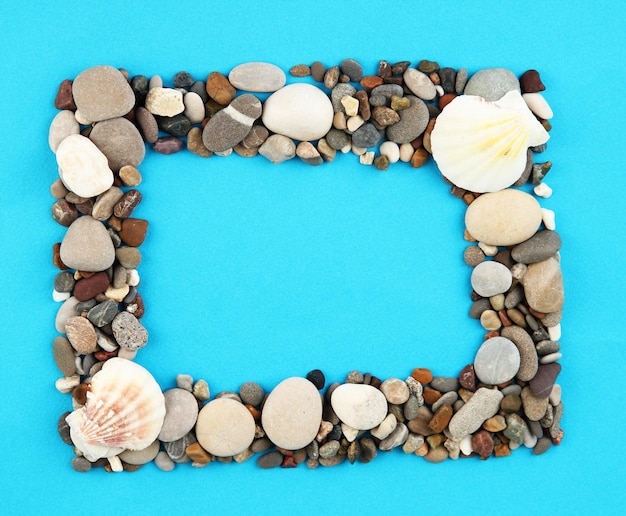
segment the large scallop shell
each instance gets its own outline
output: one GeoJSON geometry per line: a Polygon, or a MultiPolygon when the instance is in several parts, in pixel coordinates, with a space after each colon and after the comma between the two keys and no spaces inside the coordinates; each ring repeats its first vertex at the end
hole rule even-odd
{"type": "Polygon", "coordinates": [[[510,186],[520,178],[527,164],[527,148],[544,144],[549,138],[548,134],[529,109],[518,91],[509,91],[498,101],[492,102],[478,96],[464,95],[458,97],[445,107],[437,118],[431,137],[431,148],[433,156],[442,174],[455,185],[473,192],[495,192],[510,186]]]}
{"type": "Polygon", "coordinates": [[[69,426],[72,441],[88,460],[93,461],[103,457],[111,457],[126,449],[131,450],[140,450],[145,448],[156,439],[161,429],[165,414],[165,405],[164,396],[157,382],[147,370],[135,363],[121,358],[111,358],[105,363],[100,371],[94,375],[89,387],[85,406],[71,413],[66,419],[69,426]]]}

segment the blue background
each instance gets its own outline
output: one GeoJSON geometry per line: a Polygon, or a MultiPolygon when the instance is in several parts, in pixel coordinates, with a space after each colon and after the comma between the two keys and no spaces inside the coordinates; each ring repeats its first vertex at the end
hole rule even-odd
{"type": "MultiPolygon", "coordinates": [[[[0,295],[3,313],[0,418],[4,440],[0,468],[2,508],[8,512],[61,514],[71,509],[93,513],[287,513],[318,514],[441,513],[617,513],[625,504],[623,455],[625,340],[622,323],[624,278],[624,98],[620,76],[624,61],[623,20],[626,10],[623,1],[553,2],[347,2],[317,1],[307,4],[292,2],[106,2],[22,2],[2,7],[0,19],[2,137],[0,159],[0,229],[4,251],[0,295]],[[53,389],[58,373],[50,354],[57,306],[51,299],[51,245],[62,238],[63,230],[51,220],[49,186],[56,177],[55,160],[46,143],[58,83],[95,64],[111,64],[135,74],[161,74],[167,84],[182,69],[203,80],[213,69],[226,73],[241,61],[269,61],[283,67],[320,60],[329,66],[353,56],[372,74],[379,61],[435,59],[443,66],[478,68],[505,66],[520,74],[529,68],[538,68],[547,87],[545,94],[555,113],[548,151],[537,159],[555,163],[546,180],[555,194],[541,204],[557,212],[557,227],[563,238],[562,261],[567,297],[563,328],[564,442],[539,458],[522,448],[506,459],[448,461],[436,466],[398,451],[380,455],[372,464],[327,468],[260,471],[253,460],[240,465],[212,464],[200,471],[184,464],[168,475],[150,464],[135,474],[75,473],[70,466],[72,451],[56,436],[57,416],[69,408],[69,399],[53,389]]],[[[295,161],[275,167],[260,157],[248,161],[238,157],[201,159],[184,153],[167,157],[150,153],[142,164],[144,201],[136,213],[151,221],[140,269],[150,343],[137,359],[168,389],[179,372],[208,380],[213,394],[253,379],[269,389],[283,378],[321,367],[329,380],[341,380],[352,369],[405,378],[415,366],[430,367],[437,375],[454,375],[472,360],[483,331],[467,317],[469,270],[462,265],[463,204],[452,199],[433,165],[417,170],[399,163],[383,174],[347,154],[316,169],[295,161]]]]}

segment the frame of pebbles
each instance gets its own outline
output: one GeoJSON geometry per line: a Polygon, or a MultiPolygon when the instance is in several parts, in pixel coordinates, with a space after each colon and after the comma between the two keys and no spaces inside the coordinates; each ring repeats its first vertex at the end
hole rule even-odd
{"type": "MultiPolygon", "coordinates": [[[[109,66],[95,66],[60,84],[54,106],[60,110],[50,125],[49,146],[56,155],[60,176],[51,185],[53,219],[67,229],[62,241],[53,245],[54,299],[59,302],[52,355],[61,373],[55,388],[71,396],[71,409],[59,416],[59,436],[75,450],[72,467],[81,473],[99,465],[109,471],[133,471],[150,462],[166,472],[185,462],[200,468],[212,462],[242,462],[254,457],[261,468],[306,466],[311,469],[373,460],[378,454],[395,450],[435,463],[469,457],[503,457],[522,447],[537,456],[561,442],[563,405],[558,382],[563,291],[559,251],[561,243],[552,211],[542,208],[538,200],[552,194],[544,179],[552,163],[535,161],[546,143],[521,148],[521,168],[508,186],[472,191],[477,168],[455,161],[452,183],[430,142],[438,118],[457,97],[473,95],[495,104],[510,90],[525,101],[533,121],[549,132],[552,113],[541,92],[545,89],[537,71],[529,70],[519,77],[504,68],[487,68],[470,75],[467,70],[444,67],[432,61],[390,63],[382,60],[370,76],[354,58],[333,66],[296,64],[287,74],[270,63],[243,63],[226,74],[214,71],[201,81],[182,71],[176,74],[172,84],[109,66]],[[140,292],[140,248],[148,229],[148,220],[135,216],[142,198],[140,165],[147,148],[166,156],[186,149],[203,159],[231,154],[280,163],[296,158],[312,166],[329,166],[338,152],[353,154],[361,163],[383,170],[404,166],[419,168],[434,154],[455,202],[467,204],[464,260],[471,269],[471,315],[486,331],[473,362],[461,368],[457,377],[440,377],[424,366],[381,379],[367,372],[352,371],[338,381],[329,382],[319,369],[283,380],[268,393],[254,381],[212,396],[207,381],[181,374],[176,377],[177,387],[163,392],[149,372],[133,361],[149,339],[141,320],[145,308],[140,292]],[[257,92],[272,93],[263,103],[257,92]],[[534,195],[521,189],[531,183],[534,195]]],[[[504,128],[490,144],[474,151],[478,156],[499,146],[504,128]]],[[[482,134],[475,121],[465,120],[460,132],[482,134]]],[[[447,132],[438,139],[448,143],[447,132]]]]}

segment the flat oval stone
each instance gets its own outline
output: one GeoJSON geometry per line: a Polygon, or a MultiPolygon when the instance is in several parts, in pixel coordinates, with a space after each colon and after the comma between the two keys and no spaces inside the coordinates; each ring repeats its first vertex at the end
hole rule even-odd
{"type": "Polygon", "coordinates": [[[494,337],[483,342],[476,354],[474,361],[474,370],[476,375],[481,382],[490,385],[498,385],[506,382],[512,379],[518,372],[520,365],[520,355],[518,350],[514,343],[508,339],[503,337],[494,337]]]}
{"type": "Polygon", "coordinates": [[[424,100],[433,100],[436,96],[437,92],[433,83],[429,77],[425,73],[413,68],[407,68],[403,75],[404,83],[411,92],[418,97],[424,100]]]}
{"type": "Polygon", "coordinates": [[[254,122],[261,116],[262,110],[262,106],[260,100],[252,94],[245,94],[236,98],[225,108],[221,110],[211,118],[204,128],[202,136],[203,142],[206,148],[213,152],[220,152],[225,151],[233,147],[244,139],[250,131],[254,122]]]}
{"type": "Polygon", "coordinates": [[[491,101],[497,101],[508,92],[514,90],[520,92],[520,85],[519,81],[513,72],[504,68],[489,68],[478,71],[470,77],[465,87],[464,95],[475,95],[483,97],[491,101]]]}
{"type": "Polygon", "coordinates": [[[378,389],[370,385],[364,384],[342,384],[333,391],[331,398],[331,405],[337,416],[342,421],[351,427],[360,430],[369,430],[377,426],[384,420],[387,415],[388,409],[387,401],[384,394],[378,389]]]}
{"type": "Polygon", "coordinates": [[[564,290],[562,274],[560,266],[556,260],[550,258],[540,262],[530,264],[522,280],[527,301],[530,307],[539,312],[547,313],[559,311],[562,307],[564,302],[564,290]]]}
{"type": "Polygon", "coordinates": [[[549,397],[538,397],[534,395],[529,386],[522,388],[521,399],[525,416],[531,421],[538,421],[544,417],[548,406],[549,401],[549,397]]]}
{"type": "Polygon", "coordinates": [[[122,166],[129,165],[137,168],[142,161],[145,155],[145,147],[144,142],[140,133],[133,123],[124,118],[115,118],[95,124],[89,136],[89,137],[96,145],[106,157],[110,168],[116,173],[122,166]]]}
{"type": "Polygon", "coordinates": [[[59,308],[55,320],[55,329],[60,333],[66,333],[65,324],[68,318],[74,316],[80,315],[81,311],[77,309],[77,306],[80,302],[76,298],[72,296],[65,301],[63,303],[59,308]]]}
{"type": "Polygon", "coordinates": [[[546,230],[538,231],[538,232],[529,239],[515,246],[511,251],[511,257],[518,262],[527,264],[539,262],[545,260],[554,256],[561,247],[561,239],[559,235],[556,231],[546,230]]]}
{"type": "Polygon", "coordinates": [[[68,377],[73,376],[76,372],[76,366],[74,349],[67,338],[63,336],[57,336],[53,341],[53,356],[57,366],[64,376],[68,377]]]}
{"type": "Polygon", "coordinates": [[[198,404],[194,395],[190,392],[186,390],[178,388],[173,388],[164,392],[165,404],[165,416],[161,430],[158,436],[158,439],[165,442],[175,441],[183,437],[192,430],[196,422],[198,415],[198,404]]]}
{"type": "Polygon", "coordinates": [[[253,443],[255,432],[255,422],[249,410],[242,404],[236,400],[225,398],[220,398],[207,403],[202,409],[198,415],[196,426],[196,436],[201,446],[210,453],[219,457],[229,457],[245,451],[253,443]]]}
{"type": "Polygon", "coordinates": [[[69,267],[77,270],[93,272],[104,271],[112,265],[115,259],[115,249],[111,238],[104,225],[90,216],[86,215],[79,218],[70,225],[61,244],[60,251],[61,260],[69,267]]]}
{"type": "Polygon", "coordinates": [[[109,166],[107,158],[90,139],[78,134],[70,134],[57,147],[56,156],[60,177],[67,189],[81,197],[88,198],[96,196],[110,188],[113,183],[113,173],[109,166]]]}
{"type": "Polygon", "coordinates": [[[408,143],[414,140],[424,132],[429,122],[430,117],[428,109],[425,103],[420,99],[408,94],[407,98],[410,104],[408,108],[399,111],[400,121],[387,128],[386,135],[389,140],[398,144],[408,143]]]}
{"type": "Polygon", "coordinates": [[[185,107],[184,114],[189,120],[191,124],[201,123],[205,116],[205,108],[204,103],[200,95],[194,92],[189,92],[184,95],[183,102],[185,107]]]}
{"type": "Polygon", "coordinates": [[[245,91],[256,92],[274,92],[283,87],[286,81],[286,75],[280,68],[275,65],[264,62],[251,62],[241,64],[232,69],[228,77],[229,82],[237,89],[245,91]]]}
{"type": "Polygon", "coordinates": [[[542,213],[540,205],[534,197],[522,191],[511,189],[505,189],[500,191],[482,194],[471,203],[466,211],[465,220],[466,228],[473,238],[488,245],[499,246],[509,246],[518,244],[528,239],[535,234],[542,221],[542,213]]]}
{"type": "Polygon", "coordinates": [[[292,377],[284,380],[276,386],[268,396],[264,405],[262,415],[262,425],[269,439],[277,446],[290,450],[300,449],[308,445],[316,437],[322,418],[322,403],[319,392],[311,382],[302,377],[292,377]]]}
{"type": "Polygon", "coordinates": [[[520,366],[516,376],[519,381],[530,381],[536,374],[538,366],[538,358],[534,343],[530,335],[522,328],[515,325],[511,325],[502,329],[500,333],[502,337],[509,339],[518,349],[520,357],[520,366]]]}
{"type": "Polygon", "coordinates": [[[504,265],[498,262],[490,260],[479,263],[473,270],[471,276],[471,285],[475,292],[481,296],[486,298],[494,296],[498,294],[505,293],[512,286],[512,275],[510,270],[504,265]]]}
{"type": "Polygon", "coordinates": [[[135,103],[135,96],[131,87],[121,72],[112,66],[103,65],[89,68],[78,75],[72,85],[72,94],[78,110],[85,118],[92,122],[96,122],[125,115],[132,109],[135,103]]]}
{"type": "Polygon", "coordinates": [[[80,354],[85,355],[95,352],[97,349],[97,338],[95,330],[90,321],[81,316],[73,316],[66,319],[65,328],[68,339],[73,348],[80,354]]]}
{"type": "Polygon", "coordinates": [[[124,450],[119,456],[121,460],[128,464],[135,465],[141,465],[146,464],[155,459],[160,449],[160,444],[158,439],[145,448],[138,450],[124,450]]]}
{"type": "Polygon", "coordinates": [[[139,128],[146,142],[153,143],[157,141],[159,133],[158,124],[154,115],[148,111],[145,107],[138,106],[135,111],[135,118],[139,128]]]}
{"type": "Polygon", "coordinates": [[[321,139],[331,128],[334,114],[332,104],[324,92],[315,86],[304,83],[289,84],[272,94],[264,103],[262,119],[263,123],[270,131],[301,141],[309,141],[321,139]]]}
{"type": "Polygon", "coordinates": [[[479,429],[483,422],[493,416],[498,412],[503,395],[498,389],[479,388],[469,400],[453,416],[448,426],[448,430],[451,438],[457,441],[479,429]]]}
{"type": "Polygon", "coordinates": [[[112,321],[112,327],[113,335],[120,346],[128,351],[136,351],[146,345],[148,338],[148,332],[133,314],[124,311],[119,313],[112,321]]]}
{"type": "Polygon", "coordinates": [[[52,151],[56,153],[58,146],[63,139],[72,134],[78,134],[80,131],[80,127],[72,111],[64,110],[58,113],[54,118],[50,126],[48,140],[49,146],[52,151]]]}

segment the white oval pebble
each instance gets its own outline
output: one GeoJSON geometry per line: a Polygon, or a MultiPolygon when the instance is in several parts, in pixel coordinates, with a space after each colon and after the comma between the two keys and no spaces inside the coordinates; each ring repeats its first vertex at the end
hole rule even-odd
{"type": "Polygon", "coordinates": [[[491,297],[506,292],[511,287],[512,281],[512,275],[510,270],[504,265],[495,261],[483,261],[474,268],[471,275],[471,284],[473,289],[482,297],[491,297]]]}
{"type": "Polygon", "coordinates": [[[405,162],[410,162],[413,155],[415,151],[411,143],[404,143],[400,145],[400,155],[399,157],[400,161],[405,162]]]}
{"type": "Polygon", "coordinates": [[[185,107],[184,111],[184,115],[190,120],[191,124],[196,124],[201,122],[205,117],[205,107],[202,98],[196,92],[187,92],[182,99],[185,107]]]}
{"type": "Polygon", "coordinates": [[[283,87],[286,81],[286,76],[282,69],[270,63],[262,62],[247,62],[239,65],[232,69],[228,76],[229,82],[236,88],[240,90],[252,92],[274,92],[283,87]]]}
{"type": "Polygon", "coordinates": [[[549,198],[552,194],[552,188],[550,188],[547,184],[542,182],[543,183],[541,183],[534,187],[533,192],[538,196],[544,198],[549,198]]]}
{"type": "Polygon", "coordinates": [[[395,163],[399,161],[400,157],[400,148],[398,144],[394,142],[390,141],[386,141],[380,145],[380,151],[381,155],[387,156],[389,163],[395,163]]]}
{"type": "Polygon", "coordinates": [[[387,415],[388,408],[387,401],[383,393],[378,389],[370,385],[364,384],[342,384],[333,391],[331,398],[331,405],[339,419],[350,426],[359,430],[369,430],[377,426],[384,420],[387,415]]]}
{"type": "Polygon", "coordinates": [[[57,148],[56,157],[59,168],[59,174],[66,188],[79,196],[88,198],[96,196],[106,191],[112,186],[114,178],[106,157],[90,139],[78,134],[72,134],[61,141],[57,148]]]}
{"type": "Polygon", "coordinates": [[[331,101],[323,91],[315,86],[304,83],[296,83],[285,86],[274,93],[264,102],[262,118],[264,125],[271,131],[301,141],[317,140],[326,135],[332,125],[334,113],[331,101]]]}
{"type": "Polygon", "coordinates": [[[539,93],[524,93],[522,96],[528,107],[537,117],[547,120],[551,119],[553,116],[553,112],[548,103],[543,96],[539,93]]]}
{"type": "Polygon", "coordinates": [[[541,208],[542,216],[542,220],[544,225],[546,229],[551,230],[555,230],[556,228],[555,215],[555,211],[545,208],[541,208]]]}
{"type": "Polygon", "coordinates": [[[548,332],[550,340],[557,341],[559,341],[561,337],[561,324],[559,323],[554,326],[548,327],[548,332]]]}
{"type": "Polygon", "coordinates": [[[271,442],[280,447],[290,450],[300,449],[311,443],[317,434],[322,418],[322,402],[319,392],[309,380],[299,377],[292,377],[284,380],[276,386],[268,396],[263,407],[262,416],[262,426],[271,442]]]}
{"type": "Polygon", "coordinates": [[[58,292],[57,290],[53,289],[52,297],[55,302],[61,302],[65,301],[70,298],[70,293],[68,292],[58,292]]]}
{"type": "Polygon", "coordinates": [[[196,436],[201,446],[208,452],[219,457],[229,457],[242,452],[248,448],[254,439],[255,429],[254,419],[248,409],[241,403],[235,400],[227,398],[220,398],[207,403],[202,409],[198,415],[196,426],[196,436]]]}

